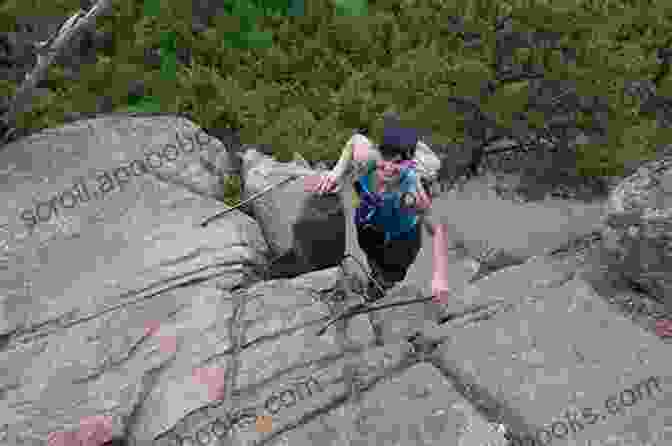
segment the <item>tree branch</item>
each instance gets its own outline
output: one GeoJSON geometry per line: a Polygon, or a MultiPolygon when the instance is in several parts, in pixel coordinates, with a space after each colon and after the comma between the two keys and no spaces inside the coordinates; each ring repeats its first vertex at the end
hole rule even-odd
{"type": "Polygon", "coordinates": [[[32,72],[28,74],[10,102],[8,111],[0,117],[5,127],[0,144],[6,144],[14,131],[16,119],[19,112],[30,110],[33,97],[37,84],[46,77],[48,68],[53,62],[57,56],[61,54],[70,43],[75,35],[82,30],[94,25],[97,17],[109,11],[112,5],[112,0],[100,0],[87,12],[79,10],[64,22],[56,33],[50,39],[38,46],[37,62],[32,72]]]}

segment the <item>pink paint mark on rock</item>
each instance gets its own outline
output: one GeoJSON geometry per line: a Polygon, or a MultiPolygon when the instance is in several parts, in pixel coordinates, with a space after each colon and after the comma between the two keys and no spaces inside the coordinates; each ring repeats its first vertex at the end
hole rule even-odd
{"type": "Polygon", "coordinates": [[[224,398],[225,378],[225,371],[219,367],[207,367],[205,368],[198,368],[194,370],[193,376],[197,382],[197,383],[206,385],[208,388],[208,398],[211,400],[218,400],[224,398]]]}
{"type": "Polygon", "coordinates": [[[78,435],[81,446],[102,446],[106,443],[111,441],[113,436],[113,425],[111,416],[97,415],[84,418],[80,421],[80,429],[78,435]]]}
{"type": "Polygon", "coordinates": [[[113,439],[113,425],[111,416],[98,415],[82,418],[80,421],[80,426],[78,431],[62,431],[52,432],[48,435],[47,442],[47,446],[102,446],[113,439]]]}
{"type": "Polygon", "coordinates": [[[171,354],[176,352],[177,348],[177,340],[176,336],[161,335],[157,335],[160,329],[161,325],[160,321],[148,321],[145,325],[145,336],[157,336],[159,341],[159,348],[161,352],[171,354]]]}
{"type": "Polygon", "coordinates": [[[672,320],[666,319],[656,321],[656,334],[661,337],[672,337],[672,320]]]}
{"type": "Polygon", "coordinates": [[[47,442],[47,446],[80,446],[80,441],[78,437],[77,432],[61,431],[55,431],[57,432],[52,432],[48,435],[47,442]]]}
{"type": "Polygon", "coordinates": [[[159,346],[160,350],[164,353],[175,353],[177,349],[177,340],[176,336],[159,336],[159,346]]]}
{"type": "Polygon", "coordinates": [[[433,251],[433,267],[432,290],[433,302],[439,304],[446,304],[450,291],[448,285],[447,273],[448,265],[447,240],[447,224],[434,224],[433,251]]]}
{"type": "Polygon", "coordinates": [[[159,321],[152,320],[145,323],[145,335],[147,336],[151,336],[155,334],[159,331],[161,325],[159,321]]]}

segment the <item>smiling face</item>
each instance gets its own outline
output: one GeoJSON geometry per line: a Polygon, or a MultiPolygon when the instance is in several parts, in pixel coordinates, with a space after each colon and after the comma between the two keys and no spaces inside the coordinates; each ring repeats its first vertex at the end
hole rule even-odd
{"type": "Polygon", "coordinates": [[[384,176],[398,175],[400,171],[401,167],[399,158],[392,160],[382,160],[377,163],[378,170],[382,172],[384,176]]]}
{"type": "Polygon", "coordinates": [[[378,160],[377,165],[379,171],[382,171],[384,177],[386,177],[398,175],[400,168],[399,162],[403,159],[399,151],[393,150],[384,150],[387,148],[381,147],[380,156],[381,154],[381,159],[378,160]]]}
{"type": "Polygon", "coordinates": [[[409,161],[404,161],[401,148],[389,146],[380,145],[375,152],[376,168],[376,189],[378,192],[395,190],[399,187],[401,180],[401,173],[403,169],[409,161]]]}

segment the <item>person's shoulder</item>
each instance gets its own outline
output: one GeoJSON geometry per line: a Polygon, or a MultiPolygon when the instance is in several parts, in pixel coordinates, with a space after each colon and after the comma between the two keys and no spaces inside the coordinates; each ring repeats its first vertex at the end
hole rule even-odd
{"type": "Polygon", "coordinates": [[[366,136],[361,134],[354,134],[351,139],[352,144],[363,144],[367,149],[367,158],[364,160],[360,160],[363,164],[367,164],[372,161],[378,161],[381,157],[378,147],[366,136]]]}
{"type": "MultiPolygon", "coordinates": [[[[354,148],[354,144],[364,144],[367,148],[366,155],[366,159],[356,159],[352,156],[349,166],[347,177],[350,181],[354,182],[361,177],[368,174],[375,165],[380,157],[378,150],[368,137],[359,133],[355,133],[351,138],[349,142],[352,148],[354,148]]],[[[351,153],[354,155],[354,149],[351,153]]]]}
{"type": "Polygon", "coordinates": [[[354,143],[363,143],[372,146],[373,144],[369,138],[365,135],[361,133],[357,132],[351,136],[351,141],[354,143]]]}

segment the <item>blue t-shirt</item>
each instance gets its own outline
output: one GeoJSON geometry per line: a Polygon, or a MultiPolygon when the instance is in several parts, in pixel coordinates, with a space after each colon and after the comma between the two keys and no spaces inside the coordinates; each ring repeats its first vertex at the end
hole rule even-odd
{"type": "Polygon", "coordinates": [[[355,213],[355,225],[361,225],[369,223],[384,229],[386,240],[397,239],[404,239],[414,234],[417,222],[417,215],[414,204],[410,206],[404,206],[401,198],[415,200],[417,179],[415,169],[409,168],[402,168],[400,172],[400,191],[378,193],[372,192],[376,171],[373,162],[371,167],[366,175],[361,176],[357,181],[361,192],[359,205],[355,213]]]}

